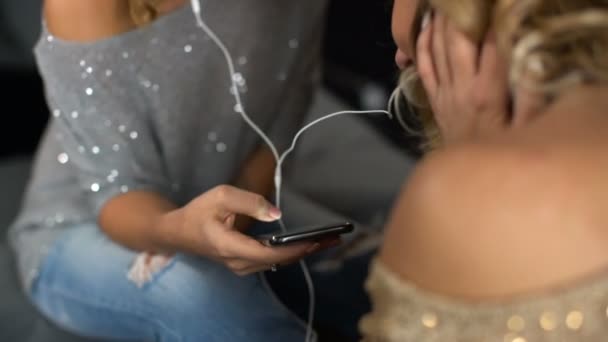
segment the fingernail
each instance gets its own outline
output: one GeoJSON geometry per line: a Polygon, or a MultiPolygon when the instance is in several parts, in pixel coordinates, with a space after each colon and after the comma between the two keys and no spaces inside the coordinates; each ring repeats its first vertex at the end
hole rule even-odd
{"type": "Polygon", "coordinates": [[[277,220],[281,218],[282,217],[282,213],[281,210],[273,206],[271,206],[268,212],[270,218],[277,220]]]}
{"type": "Polygon", "coordinates": [[[313,253],[319,249],[321,245],[320,243],[315,243],[315,244],[308,248],[306,251],[307,254],[313,253]]]}
{"type": "Polygon", "coordinates": [[[424,14],[421,25],[421,30],[423,30],[427,27],[430,22],[431,18],[431,13],[432,12],[428,11],[424,14]]]}

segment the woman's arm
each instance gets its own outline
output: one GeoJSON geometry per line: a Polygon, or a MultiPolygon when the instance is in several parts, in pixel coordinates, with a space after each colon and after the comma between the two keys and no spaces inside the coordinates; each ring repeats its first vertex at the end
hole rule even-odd
{"type": "MultiPolygon", "coordinates": [[[[106,233],[117,242],[135,250],[168,252],[179,251],[208,257],[224,264],[239,275],[269,269],[272,264],[284,264],[292,262],[322,247],[313,243],[303,243],[284,248],[269,248],[234,228],[235,216],[241,215],[268,222],[275,221],[281,214],[262,196],[226,185],[220,186],[206,192],[179,208],[172,202],[171,180],[166,172],[159,147],[149,123],[149,102],[114,96],[115,88],[120,87],[131,89],[134,98],[138,95],[137,79],[129,73],[114,73],[111,83],[97,82],[94,76],[88,79],[95,96],[86,96],[79,81],[80,73],[72,67],[96,60],[97,54],[77,49],[78,55],[54,54],[46,57],[54,64],[54,68],[45,69],[46,75],[53,86],[48,88],[51,105],[58,114],[52,118],[60,131],[62,147],[69,158],[69,167],[76,168],[80,188],[88,197],[93,213],[106,233]]],[[[48,0],[46,11],[47,21],[56,24],[58,32],[52,31],[58,38],[95,40],[129,26],[122,21],[124,10],[117,1],[110,2],[102,9],[75,1],[48,0]],[[96,34],[82,35],[79,31],[96,34]],[[78,17],[75,21],[64,19],[78,17]],[[97,11],[101,12],[96,20],[97,11]]],[[[259,167],[253,167],[249,177],[256,181],[259,167]]],[[[272,179],[263,172],[260,176],[272,179]]]]}
{"type": "MultiPolygon", "coordinates": [[[[157,230],[150,228],[159,226],[157,223],[163,215],[176,208],[166,197],[150,191],[139,191],[120,195],[110,200],[100,212],[99,219],[100,227],[105,230],[108,235],[126,246],[137,250],[166,251],[168,247],[159,234],[155,234],[157,230]]],[[[134,25],[129,17],[128,1],[122,0],[90,1],[64,0],[44,0],[44,17],[50,32],[63,39],[78,42],[94,41],[115,35],[133,29],[134,25]]]]}
{"type": "Polygon", "coordinates": [[[99,225],[109,237],[134,250],[171,254],[175,252],[177,247],[171,240],[175,233],[175,228],[181,224],[174,216],[168,214],[177,209],[175,205],[161,195],[153,192],[135,191],[111,199],[103,208],[99,217],[99,225]],[[173,234],[170,233],[173,228],[173,234]]]}

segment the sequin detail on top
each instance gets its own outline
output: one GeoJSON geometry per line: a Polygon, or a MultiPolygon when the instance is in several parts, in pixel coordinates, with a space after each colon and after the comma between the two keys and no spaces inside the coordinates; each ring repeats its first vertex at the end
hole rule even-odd
{"type": "Polygon", "coordinates": [[[220,50],[196,25],[189,4],[135,31],[93,42],[81,43],[64,40],[51,34],[45,24],[35,48],[35,54],[51,110],[50,123],[42,141],[22,210],[10,229],[10,242],[16,252],[22,283],[28,288],[44,256],[41,250],[46,249],[61,232],[80,222],[96,222],[99,211],[110,198],[130,191],[145,190],[158,192],[177,203],[184,204],[214,186],[229,183],[258,141],[256,134],[243,121],[228,90],[240,93],[251,117],[282,149],[286,148],[303,120],[316,83],[310,79],[320,66],[320,47],[325,0],[298,1],[270,0],[262,5],[252,2],[212,0],[206,2],[206,12],[233,13],[233,22],[219,16],[211,16],[208,21],[238,60],[238,71],[235,89],[231,89],[231,80],[226,77],[226,63],[220,50]],[[289,71],[290,88],[275,79],[275,75],[289,71]],[[51,221],[51,226],[44,223],[58,212],[62,213],[62,222],[51,221]],[[243,36],[251,37],[255,44],[243,44],[243,36]]]}
{"type": "Polygon", "coordinates": [[[553,292],[545,296],[524,298],[512,302],[471,304],[450,299],[427,292],[403,280],[389,270],[376,259],[372,265],[366,288],[372,299],[373,311],[362,318],[359,326],[363,336],[363,342],[400,342],[404,341],[427,342],[483,342],[487,341],[530,342],[605,341],[608,334],[608,275],[586,284],[557,293],[553,292]]]}

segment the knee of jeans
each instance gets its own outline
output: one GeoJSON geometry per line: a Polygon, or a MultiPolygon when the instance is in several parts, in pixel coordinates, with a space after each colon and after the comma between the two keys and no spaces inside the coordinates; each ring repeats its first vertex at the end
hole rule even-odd
{"type": "Polygon", "coordinates": [[[216,318],[219,311],[228,314],[231,308],[241,308],[249,302],[256,300],[263,300],[258,293],[260,289],[257,278],[253,276],[241,277],[234,274],[221,265],[210,260],[184,255],[176,255],[168,265],[140,289],[151,296],[158,305],[159,311],[164,308],[175,312],[175,308],[179,308],[181,312],[187,313],[190,317],[194,311],[202,316],[212,315],[216,318]],[[258,299],[251,298],[246,294],[253,295],[258,294],[258,299]]]}

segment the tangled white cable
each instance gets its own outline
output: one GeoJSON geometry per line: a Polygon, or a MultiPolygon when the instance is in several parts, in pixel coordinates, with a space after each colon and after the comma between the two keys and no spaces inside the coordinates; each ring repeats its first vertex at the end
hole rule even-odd
{"type": "MultiPolygon", "coordinates": [[[[241,100],[235,77],[236,73],[232,56],[222,41],[206,24],[202,18],[200,0],[191,0],[191,7],[197,24],[219,48],[223,54],[227,64],[231,83],[231,92],[235,98],[237,111],[248,125],[255,131],[266,144],[271,151],[276,161],[276,166],[274,179],[275,191],[275,205],[280,209],[281,207],[282,164],[285,160],[294,149],[301,135],[308,129],[325,120],[338,116],[348,114],[385,114],[391,117],[390,112],[382,110],[360,111],[342,111],[333,113],[313,121],[305,126],[296,133],[291,145],[287,150],[280,154],[274,144],[268,137],[249,117],[241,100]]],[[[315,298],[314,287],[310,273],[306,264],[303,260],[299,261],[307,284],[309,295],[308,319],[305,342],[315,341],[312,325],[314,317],[315,298]]],[[[283,232],[287,231],[282,219],[278,221],[283,232]]]]}

